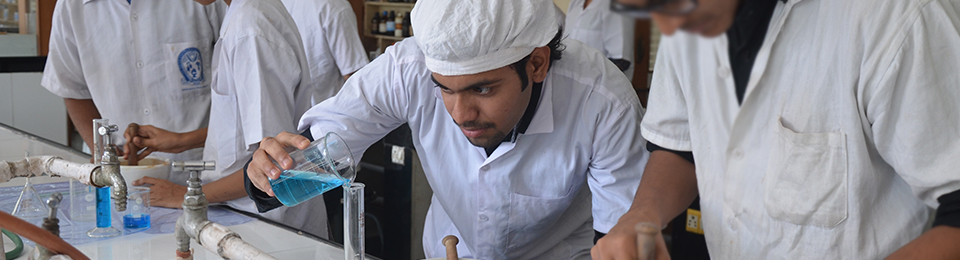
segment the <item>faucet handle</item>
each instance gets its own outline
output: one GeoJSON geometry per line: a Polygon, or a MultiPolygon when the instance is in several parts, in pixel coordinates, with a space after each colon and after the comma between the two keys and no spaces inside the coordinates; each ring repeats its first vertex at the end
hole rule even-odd
{"type": "Polygon", "coordinates": [[[216,169],[216,165],[215,161],[177,161],[172,163],[172,170],[177,171],[201,171],[214,170],[216,169]]]}
{"type": "Polygon", "coordinates": [[[108,135],[119,131],[119,127],[116,125],[104,125],[106,126],[102,126],[97,130],[99,135],[108,135]]]}
{"type": "Polygon", "coordinates": [[[52,219],[56,218],[56,215],[57,209],[59,205],[62,200],[62,194],[58,192],[54,192],[56,193],[51,194],[50,198],[48,198],[46,202],[50,210],[50,213],[49,218],[52,219]]]}

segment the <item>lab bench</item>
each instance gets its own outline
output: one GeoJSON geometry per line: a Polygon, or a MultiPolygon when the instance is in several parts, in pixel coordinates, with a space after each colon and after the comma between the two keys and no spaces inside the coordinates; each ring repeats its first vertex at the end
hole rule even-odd
{"type": "MultiPolygon", "coordinates": [[[[81,241],[73,245],[90,259],[171,259],[175,257],[176,243],[173,232],[169,232],[170,218],[174,221],[182,210],[176,209],[154,208],[151,213],[156,215],[150,229],[142,231],[128,232],[116,237],[96,239],[85,238],[80,236],[88,224],[91,228],[94,223],[69,222],[66,211],[60,210],[62,236],[68,241],[81,241]]],[[[225,221],[224,225],[240,235],[246,242],[279,259],[342,259],[344,255],[342,245],[321,239],[249,213],[243,213],[227,207],[211,206],[210,211],[211,220],[215,222],[219,219],[225,221]]],[[[6,161],[21,160],[26,150],[31,156],[40,155],[48,155],[59,156],[67,160],[78,162],[88,162],[89,156],[45,139],[28,134],[0,123],[0,160],[6,161]]],[[[68,189],[64,190],[66,178],[42,176],[30,179],[41,195],[55,191],[63,191],[66,201],[69,194],[68,189]]],[[[22,187],[26,183],[26,178],[17,178],[5,183],[0,183],[0,200],[16,200],[22,187]]],[[[221,259],[216,253],[207,251],[195,241],[190,241],[195,253],[194,259],[221,259]]],[[[12,249],[13,245],[4,239],[6,249],[12,249]]],[[[16,259],[26,259],[28,251],[26,247],[23,255],[16,259]]],[[[1,210],[8,211],[13,209],[5,206],[1,210]]],[[[378,259],[368,255],[367,259],[378,259]]],[[[25,241],[27,245],[33,242],[25,241]]]]}

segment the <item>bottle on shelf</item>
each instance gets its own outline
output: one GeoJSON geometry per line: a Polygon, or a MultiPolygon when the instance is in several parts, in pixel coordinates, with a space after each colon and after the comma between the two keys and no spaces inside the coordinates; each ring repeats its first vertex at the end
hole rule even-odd
{"type": "Polygon", "coordinates": [[[394,11],[390,11],[388,18],[387,16],[386,28],[387,32],[386,35],[391,36],[395,35],[396,23],[396,16],[394,11]]]}
{"type": "Polygon", "coordinates": [[[379,33],[379,30],[380,16],[378,11],[377,13],[375,13],[371,21],[370,26],[370,31],[371,35],[375,35],[379,33]]]}
{"type": "Polygon", "coordinates": [[[395,18],[395,26],[394,35],[392,36],[399,37],[403,37],[403,30],[406,24],[403,21],[403,14],[401,14],[395,18]]]}
{"type": "Polygon", "coordinates": [[[404,17],[403,24],[405,25],[403,28],[403,37],[409,37],[413,35],[412,25],[411,23],[410,12],[405,12],[404,17]]]}
{"type": "Polygon", "coordinates": [[[381,14],[381,18],[379,21],[378,34],[386,34],[387,30],[387,26],[386,22],[387,18],[387,12],[385,11],[384,10],[382,16],[381,14]]]}

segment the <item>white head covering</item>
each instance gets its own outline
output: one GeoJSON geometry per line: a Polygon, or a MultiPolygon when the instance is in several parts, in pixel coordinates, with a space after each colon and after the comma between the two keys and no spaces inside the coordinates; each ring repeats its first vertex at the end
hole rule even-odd
{"type": "Polygon", "coordinates": [[[433,72],[446,76],[450,76],[481,73],[506,66],[516,62],[528,55],[537,47],[545,46],[558,33],[560,17],[552,0],[419,0],[411,13],[412,27],[415,31],[415,40],[426,57],[426,66],[433,72]]]}

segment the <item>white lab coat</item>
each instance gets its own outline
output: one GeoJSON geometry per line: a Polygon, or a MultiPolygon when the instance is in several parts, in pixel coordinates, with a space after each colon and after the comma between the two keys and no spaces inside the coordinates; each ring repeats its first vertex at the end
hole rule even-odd
{"type": "Polygon", "coordinates": [[[317,85],[318,95],[317,103],[336,94],[341,88],[344,82],[343,76],[356,71],[368,63],[369,61],[359,36],[355,13],[347,0],[282,0],[285,6],[299,29],[308,63],[311,83],[317,85]]]}
{"type": "Polygon", "coordinates": [[[940,195],[960,189],[960,87],[960,36],[960,0],[894,1],[853,0],[849,1],[789,0],[786,4],[778,2],[754,66],[742,106],[737,103],[729,63],[726,36],[708,39],[680,32],[663,40],[655,69],[647,113],[642,124],[643,137],[653,143],[669,149],[694,152],[703,224],[711,259],[881,259],[921,234],[940,195]]]}
{"type": "Polygon", "coordinates": [[[461,257],[485,259],[588,259],[594,229],[606,233],[630,206],[648,156],[637,128],[643,112],[635,93],[621,72],[600,53],[576,41],[564,41],[566,48],[561,59],[549,69],[537,111],[525,133],[514,143],[503,143],[488,157],[482,148],[471,145],[445,109],[438,87],[432,81],[422,53],[412,38],[396,44],[349,79],[339,94],[319,104],[304,114],[300,124],[301,131],[309,128],[314,137],[336,131],[353,149],[355,158],[359,158],[365,149],[392,130],[407,122],[427,178],[434,193],[424,229],[423,243],[427,257],[442,257],[445,252],[440,240],[447,235],[457,235],[461,242],[458,246],[461,257]]]}
{"type": "MultiPolygon", "coordinates": [[[[55,7],[50,35],[49,50],[41,85],[59,97],[77,99],[92,99],[102,117],[124,130],[129,123],[147,124],[175,132],[192,131],[207,126],[210,102],[211,54],[223,17],[225,5],[219,1],[206,7],[188,0],[146,1],[127,1],[77,0],[73,1],[58,1],[55,7]]],[[[201,148],[177,154],[153,153],[159,156],[175,160],[197,160],[201,158],[201,148]]],[[[175,173],[168,179],[184,186],[187,175],[175,173]]],[[[116,144],[125,144],[122,132],[112,135],[116,144]]]]}
{"type": "Polygon", "coordinates": [[[610,10],[610,0],[594,0],[584,9],[585,0],[572,0],[567,11],[564,30],[566,35],[571,39],[579,40],[589,46],[599,50],[609,59],[623,59],[631,62],[631,66],[623,73],[632,81],[635,65],[634,29],[636,23],[635,19],[619,15],[610,10]]]}
{"type": "MultiPolygon", "coordinates": [[[[241,169],[252,157],[262,138],[277,135],[283,131],[296,132],[296,121],[312,104],[314,89],[309,83],[306,60],[299,35],[293,21],[279,0],[233,0],[229,8],[214,52],[211,114],[203,160],[217,160],[217,170],[203,173],[202,177],[204,184],[225,177],[241,169]]],[[[268,218],[322,237],[327,237],[326,211],[322,199],[316,199],[291,208],[284,207],[262,214],[268,218]]],[[[251,212],[258,212],[248,196],[225,203],[232,207],[251,212]]]]}

